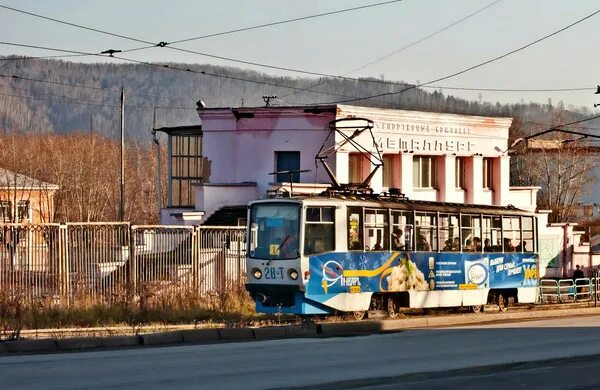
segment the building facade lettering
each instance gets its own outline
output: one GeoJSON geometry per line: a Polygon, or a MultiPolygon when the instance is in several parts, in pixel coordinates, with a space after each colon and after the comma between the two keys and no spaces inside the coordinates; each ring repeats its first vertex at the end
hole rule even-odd
{"type": "Polygon", "coordinates": [[[399,137],[380,137],[376,139],[377,145],[382,151],[388,151],[437,152],[472,152],[475,148],[475,144],[469,141],[451,139],[453,140],[446,140],[410,139],[399,137]]]}
{"type": "Polygon", "coordinates": [[[387,131],[398,131],[421,134],[423,133],[434,134],[452,134],[471,135],[471,129],[466,127],[441,125],[417,124],[412,123],[390,122],[374,121],[374,127],[376,130],[387,131]]]}

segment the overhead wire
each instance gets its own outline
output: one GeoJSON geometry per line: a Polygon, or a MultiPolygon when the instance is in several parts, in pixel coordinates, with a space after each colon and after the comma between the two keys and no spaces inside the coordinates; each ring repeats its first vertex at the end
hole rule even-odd
{"type": "Polygon", "coordinates": [[[435,85],[424,85],[419,88],[438,89],[458,90],[467,91],[472,91],[495,92],[558,92],[581,91],[585,91],[596,90],[596,88],[590,87],[561,88],[532,89],[519,89],[497,88],[480,88],[458,87],[445,86],[435,85]]]}
{"type": "Polygon", "coordinates": [[[229,31],[190,38],[169,42],[162,41],[158,43],[121,34],[116,33],[62,20],[0,4],[0,8],[5,9],[54,22],[82,29],[141,43],[148,45],[143,47],[131,49],[121,50],[121,53],[129,52],[156,47],[160,47],[187,53],[248,65],[272,69],[323,77],[342,78],[344,77],[324,73],[307,71],[299,69],[278,66],[243,60],[196,51],[173,46],[172,43],[179,43],[221,35],[261,28],[274,25],[281,24],[325,16],[368,8],[400,2],[404,0],[391,0],[388,1],[334,11],[319,14],[305,17],[302,17],[245,28],[231,30],[229,31]]]}
{"type": "Polygon", "coordinates": [[[49,59],[64,58],[83,57],[90,56],[86,54],[71,54],[69,55],[63,55],[41,56],[25,56],[17,57],[19,56],[4,57],[0,57],[0,61],[11,61],[22,60],[43,59],[49,59]]]}
{"type": "MultiPolygon", "coordinates": [[[[377,97],[398,94],[420,87],[429,88],[442,88],[460,90],[469,90],[511,92],[557,92],[571,90],[588,90],[587,88],[567,89],[503,89],[429,86],[429,84],[450,78],[482,66],[505,57],[539,42],[567,29],[600,12],[600,10],[563,28],[524,46],[503,55],[447,76],[421,84],[413,84],[366,78],[357,78],[303,70],[292,68],[263,64],[251,61],[238,60],[229,57],[219,56],[171,46],[165,42],[155,44],[149,41],[77,24],[6,6],[0,4],[0,7],[17,12],[63,24],[75,27],[139,42],[153,44],[147,47],[165,47],[184,52],[206,56],[213,58],[242,63],[248,65],[293,72],[322,77],[326,77],[373,83],[392,85],[410,85],[401,91],[391,92],[364,97],[350,97],[351,99],[343,101],[337,103],[357,101],[353,98],[360,100],[371,99],[377,97]]],[[[240,29],[231,30],[224,32],[171,42],[175,43],[221,35],[252,29],[301,20],[376,6],[403,1],[396,0],[340,10],[306,17],[293,19],[240,29]]],[[[386,56],[380,58],[376,62],[397,53],[440,33],[496,4],[503,0],[497,0],[453,23],[395,51],[386,56]]],[[[306,91],[335,96],[345,96],[323,91],[311,90],[320,84],[306,88],[291,88],[287,86],[273,85],[300,91],[306,91]]],[[[78,55],[97,56],[119,58],[125,61],[135,61],[121,57],[107,56],[97,53],[90,53],[67,50],[56,50],[78,55]]],[[[44,47],[31,45],[23,45],[13,44],[17,46],[45,49],[44,47]]],[[[132,50],[124,50],[120,53],[126,52],[132,50]]],[[[0,44],[9,44],[4,41],[0,44]]],[[[141,61],[137,63],[148,63],[141,61]]]]}
{"type": "MultiPolygon", "coordinates": [[[[109,88],[97,87],[87,85],[70,83],[60,82],[48,80],[38,79],[25,76],[15,75],[8,75],[0,73],[0,78],[6,78],[43,83],[72,87],[94,90],[113,93],[121,93],[121,89],[113,89],[109,88]]],[[[184,101],[180,98],[163,95],[158,95],[134,91],[128,89],[127,93],[135,95],[155,97],[160,99],[164,99],[176,101],[184,101]]]]}
{"type": "Polygon", "coordinates": [[[423,83],[413,85],[400,91],[390,92],[366,96],[356,99],[349,99],[341,101],[331,102],[329,104],[336,104],[360,101],[375,98],[400,94],[410,90],[441,81],[446,80],[465,73],[501,59],[523,50],[564,31],[600,13],[600,9],[583,17],[572,23],[553,32],[513,50],[493,58],[469,67],[457,72],[423,83]]]}
{"type": "MultiPolygon", "coordinates": [[[[447,30],[472,17],[482,12],[504,0],[496,0],[477,10],[444,27],[429,34],[417,40],[407,44],[400,48],[380,57],[377,59],[359,67],[352,70],[346,73],[346,76],[380,62],[409,48],[417,45],[447,30]]],[[[313,88],[323,85],[327,83],[327,81],[322,81],[310,87],[313,88]]],[[[293,92],[283,97],[291,96],[295,93],[293,92]]]]}
{"type": "MultiPolygon", "coordinates": [[[[67,96],[50,94],[46,93],[14,88],[6,86],[0,86],[0,88],[8,89],[38,94],[67,101],[64,103],[72,104],[91,105],[105,107],[118,108],[122,107],[118,104],[109,104],[85,99],[69,97],[67,96]]],[[[140,109],[160,109],[183,110],[196,110],[196,107],[179,107],[157,106],[145,106],[125,104],[125,108],[140,109]]],[[[9,97],[22,98],[43,101],[52,102],[52,100],[40,98],[36,96],[17,95],[4,93],[0,93],[0,95],[9,97]]]]}
{"type": "Polygon", "coordinates": [[[239,77],[230,76],[214,73],[207,71],[199,71],[188,68],[182,68],[167,64],[161,64],[132,59],[116,55],[108,55],[70,50],[23,44],[0,41],[0,44],[24,47],[30,47],[53,51],[77,53],[87,54],[111,59],[119,59],[128,62],[135,63],[160,68],[164,68],[173,70],[205,75],[222,78],[230,79],[240,81],[266,85],[283,88],[300,90],[304,91],[343,97],[350,97],[352,96],[329,92],[325,92],[313,90],[306,88],[297,87],[269,82],[265,81],[255,80],[239,77]]]}
{"type": "MultiPolygon", "coordinates": [[[[316,90],[310,87],[306,88],[298,87],[265,81],[255,80],[239,77],[225,75],[207,71],[200,71],[187,68],[182,68],[167,64],[152,63],[144,61],[131,59],[121,56],[112,56],[96,53],[84,52],[65,49],[0,41],[0,44],[22,47],[32,47],[44,50],[63,52],[78,53],[93,56],[123,60],[124,61],[159,68],[164,68],[173,70],[205,75],[207,76],[263,85],[324,95],[336,96],[351,99],[344,102],[356,99],[364,101],[364,97],[355,96],[324,91],[316,90]]],[[[507,89],[479,88],[466,88],[428,85],[430,86],[409,85],[405,90],[421,87],[428,88],[459,89],[479,91],[532,92],[580,91],[585,90],[591,90],[594,88],[570,88],[548,89],[507,89]]],[[[78,84],[74,84],[31,78],[25,76],[0,74],[0,77],[5,77],[68,86],[101,90],[116,93],[120,93],[120,89],[111,89],[89,86],[78,84]]],[[[161,98],[173,100],[182,100],[177,98],[169,96],[151,94],[132,91],[131,94],[151,96],[161,98]]],[[[380,101],[380,104],[390,107],[395,107],[392,103],[380,101]]],[[[407,83],[396,83],[394,84],[407,85],[407,83]]],[[[332,103],[319,103],[322,104],[334,104],[332,103]]],[[[367,81],[360,78],[359,81],[367,81]]]]}

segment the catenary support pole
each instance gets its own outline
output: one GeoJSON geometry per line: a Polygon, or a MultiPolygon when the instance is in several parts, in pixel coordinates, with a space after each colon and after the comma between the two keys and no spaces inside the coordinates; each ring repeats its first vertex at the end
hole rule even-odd
{"type": "Polygon", "coordinates": [[[121,142],[120,151],[120,202],[119,215],[120,221],[124,221],[125,217],[125,185],[124,180],[125,180],[124,157],[124,104],[125,98],[124,87],[122,87],[121,96],[121,125],[120,138],[121,142]]]}

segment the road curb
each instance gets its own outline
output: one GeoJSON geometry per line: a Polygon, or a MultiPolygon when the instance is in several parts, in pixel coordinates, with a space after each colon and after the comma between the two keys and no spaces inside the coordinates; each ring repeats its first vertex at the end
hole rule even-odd
{"type": "Polygon", "coordinates": [[[57,339],[56,342],[58,350],[65,351],[81,350],[90,349],[100,348],[103,346],[101,337],[77,337],[75,338],[71,338],[57,339]]]}
{"type": "Polygon", "coordinates": [[[150,346],[158,345],[173,344],[182,343],[183,339],[182,335],[180,331],[173,332],[168,332],[152,333],[140,335],[143,345],[150,346]]]}
{"type": "Polygon", "coordinates": [[[286,338],[297,338],[318,337],[318,329],[317,325],[313,324],[308,324],[304,325],[290,325],[285,327],[286,338]]]}
{"type": "Polygon", "coordinates": [[[318,333],[323,336],[352,335],[370,333],[378,333],[382,331],[382,321],[355,321],[357,322],[339,323],[322,323],[318,329],[318,333]]]}
{"type": "Polygon", "coordinates": [[[216,343],[221,341],[219,329],[215,328],[208,328],[206,329],[196,329],[184,330],[180,331],[184,343],[216,343]]]}
{"type": "Polygon", "coordinates": [[[142,338],[138,335],[134,335],[132,336],[113,336],[101,338],[102,346],[104,348],[129,347],[142,345],[142,338]]]}
{"type": "Polygon", "coordinates": [[[256,328],[253,329],[254,335],[254,340],[264,340],[283,339],[287,337],[285,327],[283,326],[270,326],[272,327],[256,328]]]}
{"type": "Polygon", "coordinates": [[[7,353],[18,353],[41,352],[51,352],[59,350],[55,339],[27,339],[25,340],[19,340],[11,341],[4,343],[5,348],[7,353]]]}
{"type": "Polygon", "coordinates": [[[219,331],[220,339],[223,341],[249,341],[254,340],[254,333],[252,328],[219,328],[218,331],[219,331]]]}
{"type": "Polygon", "coordinates": [[[556,317],[595,315],[600,314],[600,307],[586,307],[584,308],[545,310],[534,310],[518,312],[470,314],[456,314],[447,316],[358,321],[341,323],[327,322],[316,324],[309,324],[265,327],[261,328],[211,328],[178,330],[171,332],[161,332],[130,336],[91,337],[32,339],[26,339],[0,342],[0,355],[6,356],[21,353],[43,353],[92,350],[96,349],[141,346],[175,345],[183,343],[212,344],[222,342],[245,342],[257,340],[271,340],[289,338],[305,338],[345,336],[391,332],[422,328],[484,324],[494,322],[509,322],[517,320],[531,320],[556,317]]]}

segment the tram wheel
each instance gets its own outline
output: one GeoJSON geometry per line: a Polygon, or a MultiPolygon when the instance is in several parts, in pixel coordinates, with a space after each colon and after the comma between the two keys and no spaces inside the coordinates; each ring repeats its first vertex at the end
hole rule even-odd
{"type": "Polygon", "coordinates": [[[366,314],[366,311],[354,311],[350,313],[350,317],[355,320],[359,321],[365,318],[366,314]]]}
{"type": "Polygon", "coordinates": [[[398,318],[400,314],[399,312],[399,308],[398,299],[392,296],[389,296],[387,300],[387,311],[390,318],[394,319],[398,318]]]}
{"type": "Polygon", "coordinates": [[[474,305],[470,307],[470,308],[473,313],[480,314],[483,310],[483,305],[474,305]]]}
{"type": "Polygon", "coordinates": [[[509,302],[508,297],[502,294],[498,294],[497,298],[497,302],[499,309],[500,312],[505,312],[508,310],[509,302]]]}

